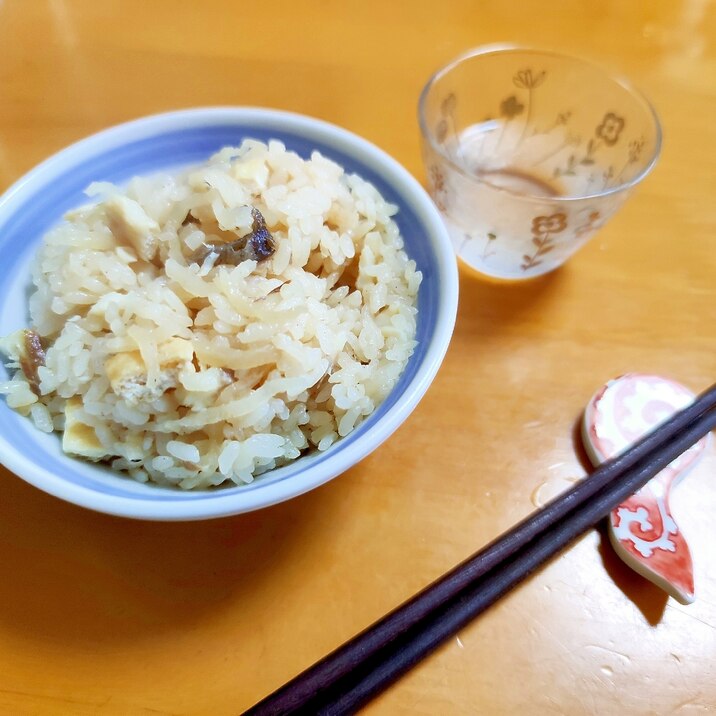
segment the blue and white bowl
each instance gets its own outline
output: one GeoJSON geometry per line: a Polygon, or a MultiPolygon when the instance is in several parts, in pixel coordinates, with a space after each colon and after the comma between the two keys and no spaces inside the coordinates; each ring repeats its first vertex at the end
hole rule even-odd
{"type": "Polygon", "coordinates": [[[309,491],[348,469],[385,441],[413,410],[430,385],[445,355],[455,323],[458,287],[455,258],[441,219],[425,191],[403,167],[378,148],[348,131],[322,121],[294,114],[257,108],[205,108],[151,116],[105,130],[75,144],[48,159],[14,184],[0,199],[0,336],[28,325],[27,295],[30,282],[30,266],[43,234],[71,208],[87,201],[82,191],[93,181],[125,182],[134,176],[199,163],[223,146],[239,144],[244,138],[279,139],[306,159],[314,149],[373,183],[388,201],[399,206],[397,220],[409,254],[423,274],[418,303],[417,347],[398,384],[379,408],[354,431],[324,452],[311,454],[264,475],[250,485],[193,492],[139,483],[103,467],[68,457],[62,452],[59,436],[44,434],[0,400],[0,460],[8,469],[40,489],[75,504],[111,514],[143,519],[186,520],[227,516],[268,506],[309,491]]]}

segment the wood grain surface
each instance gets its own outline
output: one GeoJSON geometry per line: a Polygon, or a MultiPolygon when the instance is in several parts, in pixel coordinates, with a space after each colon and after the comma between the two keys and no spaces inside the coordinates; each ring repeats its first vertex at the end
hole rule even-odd
{"type": "MultiPolygon", "coordinates": [[[[0,188],[5,188],[44,157],[102,127],[158,111],[200,105],[257,105],[294,110],[337,123],[378,144],[423,180],[415,107],[422,84],[433,70],[469,46],[507,40],[579,54],[630,77],[653,101],[662,119],[665,139],[661,162],[617,217],[561,271],[514,287],[488,283],[461,268],[460,305],[455,334],[444,365],[418,409],[389,441],[350,472],[308,495],[258,513],[202,524],[154,524],[107,517],[62,503],[0,469],[0,714],[237,714],[515,522],[587,470],[574,428],[592,391],[611,377],[632,370],[664,374],[698,391],[716,380],[716,6],[707,0],[543,2],[241,2],[230,0],[1,0],[0,5],[0,188]]],[[[454,639],[371,706],[369,714],[670,714],[688,716],[716,711],[716,560],[713,525],[716,508],[716,457],[713,450],[675,493],[673,509],[689,538],[695,564],[697,600],[681,606],[627,569],[613,554],[603,533],[593,532],[454,639]]]]}

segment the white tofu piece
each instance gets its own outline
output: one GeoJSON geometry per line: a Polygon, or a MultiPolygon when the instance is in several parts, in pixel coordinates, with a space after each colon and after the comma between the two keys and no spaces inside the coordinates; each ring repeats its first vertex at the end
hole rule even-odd
{"type": "Polygon", "coordinates": [[[268,184],[269,170],[263,159],[255,159],[235,162],[231,168],[231,172],[235,178],[244,181],[250,180],[260,189],[265,189],[268,184]]]}
{"type": "Polygon", "coordinates": [[[81,398],[73,397],[66,402],[65,409],[65,427],[62,438],[62,448],[65,453],[82,457],[91,461],[100,461],[121,454],[128,460],[141,460],[144,456],[142,433],[129,434],[117,450],[111,450],[103,447],[93,427],[82,422],[79,418],[79,412],[83,406],[81,398]]]}
{"type": "Polygon", "coordinates": [[[114,393],[132,405],[142,401],[149,402],[158,398],[167,390],[177,386],[179,372],[193,360],[194,351],[191,341],[179,338],[173,338],[157,347],[160,372],[156,385],[147,385],[148,377],[147,368],[139,351],[120,353],[109,357],[105,362],[104,367],[114,393]]]}
{"type": "Polygon", "coordinates": [[[68,454],[80,456],[92,461],[99,461],[107,458],[111,455],[101,444],[93,428],[78,419],[78,412],[83,406],[81,398],[73,397],[66,402],[65,409],[65,427],[62,440],[63,451],[68,454]]]}
{"type": "Polygon", "coordinates": [[[157,222],[148,215],[138,202],[123,196],[114,196],[104,202],[104,206],[111,231],[118,242],[131,245],[136,251],[138,256],[149,262],[154,256],[158,248],[158,233],[160,228],[157,222]]]}

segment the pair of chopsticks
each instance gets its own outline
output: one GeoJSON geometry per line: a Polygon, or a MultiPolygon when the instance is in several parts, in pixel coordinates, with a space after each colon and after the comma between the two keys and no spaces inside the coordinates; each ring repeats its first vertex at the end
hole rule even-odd
{"type": "Polygon", "coordinates": [[[531,515],[416,595],[245,712],[245,716],[304,714],[327,716],[352,713],[387,687],[442,643],[548,560],[601,520],[680,455],[716,427],[716,384],[700,395],[689,407],[677,413],[622,454],[604,463],[574,487],[531,515]]]}

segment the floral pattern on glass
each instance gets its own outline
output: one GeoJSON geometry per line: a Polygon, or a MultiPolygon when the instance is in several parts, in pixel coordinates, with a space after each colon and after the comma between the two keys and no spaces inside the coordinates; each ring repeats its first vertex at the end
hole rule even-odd
{"type": "MultiPolygon", "coordinates": [[[[609,109],[594,125],[593,136],[585,142],[583,137],[573,132],[568,132],[555,140],[555,144],[536,159],[531,161],[531,166],[543,166],[549,162],[549,172],[553,178],[578,176],[581,167],[590,167],[597,164],[596,156],[601,148],[611,148],[619,144],[627,125],[626,117],[609,109]],[[569,149],[567,156],[554,167],[553,160],[569,149]],[[583,145],[583,151],[577,151],[583,145]]],[[[535,98],[532,94],[548,80],[548,71],[525,68],[516,72],[512,77],[512,85],[522,92],[504,95],[494,116],[503,119],[503,135],[506,125],[519,117],[523,127],[512,151],[517,151],[524,141],[535,137],[549,135],[559,130],[563,132],[574,116],[574,110],[566,108],[556,113],[555,118],[551,123],[540,127],[533,126],[532,117],[535,98]]],[[[437,142],[445,146],[448,154],[452,154],[459,142],[456,112],[458,105],[458,96],[454,91],[447,94],[440,102],[440,118],[433,129],[437,142]]],[[[628,142],[628,158],[620,169],[610,165],[588,175],[588,183],[590,187],[601,177],[604,190],[613,183],[621,181],[628,168],[640,160],[646,142],[642,137],[628,142]]],[[[484,123],[495,121],[491,116],[486,116],[484,123]]]]}
{"type": "MultiPolygon", "coordinates": [[[[496,254],[494,247],[494,243],[498,238],[496,232],[487,232],[484,238],[484,244],[480,257],[483,261],[496,254]]],[[[477,240],[479,237],[469,233],[465,233],[463,241],[457,252],[459,257],[462,254],[465,248],[469,243],[477,240]]]]}
{"type": "Polygon", "coordinates": [[[454,92],[450,92],[441,102],[440,107],[441,118],[438,122],[435,128],[435,135],[436,139],[439,143],[444,145],[451,134],[453,139],[457,143],[458,139],[457,126],[455,115],[457,104],[457,96],[454,92]]]}
{"type": "MultiPolygon", "coordinates": [[[[568,176],[575,176],[577,166],[591,166],[596,163],[595,154],[602,144],[610,147],[616,144],[625,126],[625,119],[612,112],[607,112],[601,122],[595,129],[595,137],[588,140],[584,154],[580,156],[573,153],[567,159],[566,165],[562,167],[556,167],[553,172],[553,177],[568,176]]],[[[611,180],[615,175],[614,169],[611,165],[603,174],[604,188],[606,188],[611,180]]],[[[635,155],[638,159],[641,149],[636,146],[632,149],[630,144],[630,156],[635,155]]],[[[628,164],[634,163],[627,159],[627,163],[619,174],[620,179],[628,164]]],[[[593,183],[595,177],[591,175],[589,184],[593,183]]]]}
{"type": "Polygon", "coordinates": [[[595,130],[596,137],[602,140],[608,146],[612,146],[616,144],[625,125],[625,121],[623,117],[619,116],[613,112],[607,112],[602,121],[595,130]]]}
{"type": "MultiPolygon", "coordinates": [[[[565,110],[558,112],[553,123],[546,128],[540,129],[531,126],[531,117],[534,103],[533,92],[547,80],[547,72],[527,68],[516,73],[512,79],[514,86],[528,92],[524,102],[515,93],[506,97],[500,103],[498,115],[508,122],[525,113],[524,127],[515,148],[519,147],[525,138],[548,134],[567,125],[573,114],[572,110],[565,110]]],[[[568,176],[576,176],[578,167],[595,165],[595,152],[602,146],[612,147],[617,144],[626,125],[625,118],[612,111],[607,111],[595,127],[594,136],[588,140],[582,153],[569,153],[564,164],[556,166],[552,171],[553,177],[568,176]]],[[[547,153],[532,165],[542,164],[570,147],[579,147],[583,141],[582,137],[572,134],[568,134],[558,146],[547,153]]],[[[642,147],[636,142],[630,142],[629,155],[635,158],[627,163],[618,176],[621,177],[627,166],[638,161],[642,147]]],[[[588,183],[592,184],[597,175],[593,175],[588,183]]]]}
{"type": "Polygon", "coordinates": [[[517,95],[511,95],[500,103],[500,115],[508,119],[511,119],[522,113],[524,109],[524,105],[520,103],[516,96],[517,95]]]}
{"type": "Polygon", "coordinates": [[[547,216],[538,216],[533,219],[531,227],[532,237],[532,242],[536,248],[531,255],[527,254],[523,255],[523,260],[521,265],[522,271],[527,271],[536,267],[542,263],[541,258],[550,252],[555,248],[553,240],[554,235],[561,233],[567,229],[567,218],[565,213],[561,212],[557,212],[547,216]]]}
{"type": "Polygon", "coordinates": [[[548,216],[539,216],[534,218],[532,222],[532,231],[533,235],[540,238],[552,234],[559,233],[565,230],[567,225],[566,214],[559,212],[548,216]]]}
{"type": "Polygon", "coordinates": [[[445,211],[447,207],[447,196],[445,175],[439,167],[433,164],[429,167],[428,174],[431,194],[436,205],[441,211],[445,211]]]}
{"type": "Polygon", "coordinates": [[[516,87],[531,90],[540,86],[545,80],[547,75],[546,71],[542,71],[535,73],[530,68],[517,72],[513,77],[513,83],[516,87]]]}
{"type": "Polygon", "coordinates": [[[601,213],[594,209],[587,209],[583,222],[578,225],[574,231],[576,237],[581,237],[597,230],[603,223],[601,220],[601,213]]]}

